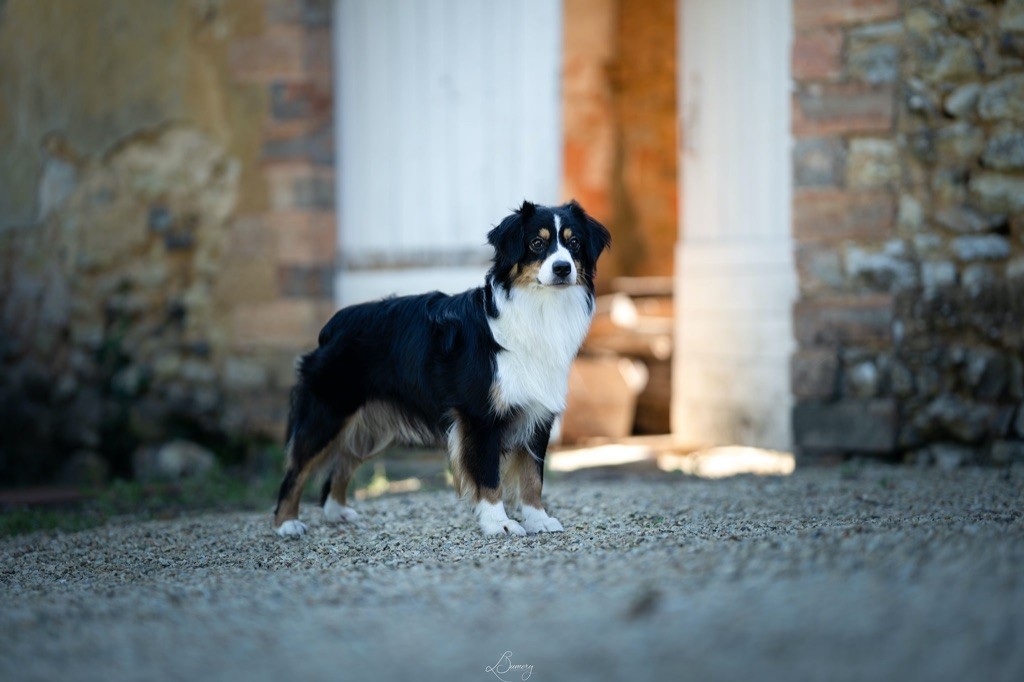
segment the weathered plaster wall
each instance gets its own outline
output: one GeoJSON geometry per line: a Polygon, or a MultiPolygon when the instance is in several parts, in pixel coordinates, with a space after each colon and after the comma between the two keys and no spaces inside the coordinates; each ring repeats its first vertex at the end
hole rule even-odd
{"type": "Polygon", "coordinates": [[[800,349],[793,361],[793,381],[798,403],[793,416],[797,445],[808,458],[869,452],[952,466],[974,461],[995,462],[1024,459],[1024,307],[1024,1],[873,0],[866,2],[795,0],[796,33],[793,66],[798,86],[794,101],[795,183],[794,229],[802,294],[794,316],[800,349]]]}
{"type": "MultiPolygon", "coordinates": [[[[152,3],[127,0],[8,0],[0,20],[0,149],[0,227],[29,224],[38,217],[37,188],[43,166],[42,140],[47,133],[58,132],[67,140],[67,153],[83,157],[102,154],[133,132],[177,119],[193,122],[224,144],[229,154],[249,164],[249,175],[254,177],[267,95],[263,90],[235,82],[228,73],[226,59],[233,37],[260,25],[262,9],[258,3],[204,1],[152,3]]],[[[259,207],[263,192],[250,178],[248,193],[243,192],[242,203],[259,207]]]]}
{"type": "Polygon", "coordinates": [[[295,355],[309,345],[330,309],[329,277],[322,277],[334,254],[329,33],[330,2],[309,0],[177,0],[157,3],[128,0],[10,0],[0,6],[0,456],[0,480],[36,480],[53,475],[72,451],[98,451],[125,474],[132,449],[143,442],[185,435],[238,455],[252,438],[279,437],[295,355]]]}

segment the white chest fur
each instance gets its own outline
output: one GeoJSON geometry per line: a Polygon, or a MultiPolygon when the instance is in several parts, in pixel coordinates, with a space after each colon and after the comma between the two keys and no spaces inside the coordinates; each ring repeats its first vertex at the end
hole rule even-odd
{"type": "Polygon", "coordinates": [[[524,408],[530,412],[560,413],[564,410],[569,370],[589,328],[593,314],[587,290],[580,285],[565,288],[547,287],[513,288],[508,296],[499,287],[493,292],[499,316],[489,320],[491,332],[498,344],[505,349],[497,354],[497,369],[493,395],[498,409],[524,408]]]}

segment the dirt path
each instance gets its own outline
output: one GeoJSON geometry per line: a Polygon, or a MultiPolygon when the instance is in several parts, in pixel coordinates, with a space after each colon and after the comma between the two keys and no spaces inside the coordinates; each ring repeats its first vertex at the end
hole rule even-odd
{"type": "Polygon", "coordinates": [[[837,470],[803,470],[790,477],[712,481],[665,477],[604,481],[580,477],[555,480],[546,491],[565,534],[484,540],[450,493],[418,493],[363,502],[359,524],[341,531],[321,523],[316,509],[304,509],[312,533],[290,542],[269,534],[269,515],[219,514],[164,521],[117,523],[77,534],[27,536],[0,541],[0,679],[493,680],[626,679],[630,680],[813,679],[1024,680],[1024,469],[942,472],[870,467],[850,479],[837,470]]]}

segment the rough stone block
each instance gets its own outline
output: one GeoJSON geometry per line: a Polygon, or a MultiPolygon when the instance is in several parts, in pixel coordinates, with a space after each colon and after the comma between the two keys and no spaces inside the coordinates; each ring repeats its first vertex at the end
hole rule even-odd
{"type": "Polygon", "coordinates": [[[992,265],[981,263],[972,263],[963,269],[961,276],[961,284],[963,289],[971,298],[977,298],[981,296],[995,285],[997,281],[995,269],[992,265]]]}
{"type": "Polygon", "coordinates": [[[798,81],[829,80],[838,78],[842,72],[841,56],[843,44],[843,32],[837,29],[819,29],[811,31],[800,31],[795,35],[792,51],[792,77],[798,81]]]}
{"type": "Polygon", "coordinates": [[[894,93],[890,85],[873,86],[857,84],[805,86],[796,93],[793,114],[793,130],[796,137],[819,136],[841,134],[889,132],[893,127],[894,93]]]}
{"type": "Polygon", "coordinates": [[[953,471],[974,462],[976,453],[972,448],[950,443],[940,443],[932,446],[928,449],[931,461],[938,468],[944,471],[953,471]]]}
{"type": "Polygon", "coordinates": [[[1005,435],[1004,424],[1000,424],[1001,412],[991,405],[969,402],[949,393],[938,396],[922,410],[915,415],[912,421],[914,429],[919,436],[926,440],[949,438],[966,443],[976,443],[988,437],[1005,435]]]}
{"type": "Polygon", "coordinates": [[[850,278],[859,279],[874,287],[884,289],[904,289],[917,284],[917,270],[910,258],[905,243],[899,240],[891,240],[880,249],[873,249],[851,244],[846,245],[844,257],[845,271],[850,278]]]}
{"type": "Polygon", "coordinates": [[[845,282],[839,251],[835,248],[814,244],[804,244],[796,246],[795,261],[801,292],[805,294],[837,289],[842,287],[845,282]]]}
{"type": "Polygon", "coordinates": [[[794,323],[796,337],[801,345],[828,345],[840,343],[881,344],[891,343],[894,312],[894,303],[891,295],[876,294],[864,296],[839,296],[800,300],[794,307],[794,323]]]}
{"type": "Polygon", "coordinates": [[[965,37],[936,34],[924,40],[912,42],[909,53],[911,67],[913,71],[926,81],[933,83],[956,82],[979,76],[982,69],[982,62],[971,41],[965,37]]]}
{"type": "Polygon", "coordinates": [[[948,230],[963,234],[969,234],[985,232],[993,229],[1005,223],[1006,215],[983,214],[969,207],[962,206],[939,210],[934,217],[936,222],[948,230]]]}
{"type": "Polygon", "coordinates": [[[876,363],[870,360],[864,360],[853,365],[844,372],[844,382],[843,391],[844,395],[860,398],[870,398],[877,395],[882,379],[882,373],[876,363]]]}
{"type": "Polygon", "coordinates": [[[914,247],[918,254],[922,256],[936,256],[944,251],[945,239],[940,235],[933,232],[922,232],[913,235],[913,241],[914,247]]]}
{"type": "Polygon", "coordinates": [[[981,400],[996,400],[1000,398],[1007,387],[1010,376],[1010,367],[1008,359],[1002,354],[989,349],[970,349],[961,371],[961,377],[965,386],[969,388],[972,395],[981,400]]]}
{"type": "Polygon", "coordinates": [[[913,7],[906,10],[904,17],[904,23],[909,34],[915,37],[926,37],[931,35],[944,24],[943,18],[931,10],[925,7],[913,7]]]}
{"type": "Polygon", "coordinates": [[[894,197],[889,192],[867,191],[858,192],[823,189],[805,189],[794,192],[794,236],[800,243],[819,242],[834,242],[850,239],[859,241],[883,238],[891,235],[896,209],[894,197]]]}
{"type": "Polygon", "coordinates": [[[899,74],[899,58],[900,42],[903,36],[903,22],[896,21],[858,27],[849,31],[848,44],[846,51],[846,73],[852,79],[872,84],[890,83],[895,82],[899,74]]]}
{"type": "Polygon", "coordinates": [[[994,172],[982,172],[972,175],[969,184],[970,195],[973,202],[983,210],[995,213],[1008,213],[1024,211],[1024,177],[1010,175],[994,172]]]}
{"type": "Polygon", "coordinates": [[[921,263],[921,282],[926,295],[930,295],[943,288],[951,286],[955,284],[957,279],[957,270],[955,264],[949,261],[933,261],[929,260],[921,263]]]}
{"type": "Polygon", "coordinates": [[[953,240],[952,249],[957,258],[962,261],[995,260],[1006,258],[1010,255],[1010,245],[1008,239],[999,235],[977,235],[960,237],[953,240]]]}
{"type": "Polygon", "coordinates": [[[846,178],[848,186],[855,189],[871,189],[892,186],[900,179],[900,165],[897,145],[891,140],[875,138],[857,138],[850,141],[850,149],[847,164],[846,178]]]}
{"type": "Polygon", "coordinates": [[[982,162],[986,167],[1001,170],[1013,170],[1024,169],[1024,131],[1019,127],[1008,124],[1002,124],[992,131],[988,140],[982,158],[982,162]]]}
{"type": "Polygon", "coordinates": [[[999,54],[1014,59],[1020,59],[1024,58],[1024,32],[1017,33],[1007,32],[1003,32],[999,37],[998,46],[999,54]]]}
{"type": "Polygon", "coordinates": [[[936,91],[923,81],[914,77],[908,77],[901,82],[898,89],[907,110],[927,120],[934,118],[939,113],[940,102],[936,91]]]}
{"type": "Polygon", "coordinates": [[[913,374],[906,365],[897,361],[892,363],[890,374],[890,387],[893,395],[900,397],[906,397],[912,395],[915,388],[915,384],[913,374]]]}
{"type": "Polygon", "coordinates": [[[1012,0],[1006,3],[1001,14],[999,24],[1000,29],[1011,32],[1024,32],[1024,3],[1019,0],[1012,0]]]}
{"type": "Polygon", "coordinates": [[[1005,119],[1024,123],[1024,74],[1018,73],[1005,76],[990,83],[983,90],[978,105],[978,110],[981,117],[986,120],[1005,119]]]}
{"type": "Polygon", "coordinates": [[[827,348],[802,348],[792,356],[791,363],[792,391],[795,396],[801,398],[832,398],[836,393],[839,375],[839,359],[835,349],[827,348]]]}
{"type": "Polygon", "coordinates": [[[935,133],[934,142],[935,162],[944,166],[959,166],[970,165],[978,158],[985,146],[985,136],[982,130],[963,121],[959,121],[951,125],[941,129],[935,133]]]}
{"type": "Polygon", "coordinates": [[[920,200],[911,194],[904,193],[899,196],[898,215],[897,222],[900,227],[913,231],[920,229],[923,224],[924,214],[922,205],[920,200]]]}
{"type": "Polygon", "coordinates": [[[794,180],[797,187],[837,187],[843,184],[845,160],[845,149],[843,141],[838,138],[805,138],[794,141],[794,180]]]}
{"type": "Polygon", "coordinates": [[[893,451],[896,445],[898,419],[895,401],[890,399],[865,401],[853,400],[825,404],[802,402],[794,406],[793,417],[794,441],[800,449],[840,451],[850,453],[866,453],[885,454],[893,451]]]}
{"type": "Polygon", "coordinates": [[[954,89],[945,98],[943,107],[945,112],[949,115],[956,118],[964,118],[970,116],[974,111],[978,101],[981,91],[981,85],[977,83],[968,83],[954,89]]]}
{"type": "Polygon", "coordinates": [[[935,170],[930,177],[931,198],[933,205],[939,208],[962,205],[968,201],[968,171],[963,168],[942,167],[935,170]]]}
{"type": "Polygon", "coordinates": [[[963,6],[952,7],[948,15],[948,21],[951,28],[961,34],[972,37],[978,37],[987,33],[994,24],[992,10],[979,5],[963,6]]]}

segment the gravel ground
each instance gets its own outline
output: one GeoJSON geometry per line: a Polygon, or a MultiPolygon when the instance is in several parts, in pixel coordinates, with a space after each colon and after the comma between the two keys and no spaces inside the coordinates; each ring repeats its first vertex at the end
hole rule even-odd
{"type": "Polygon", "coordinates": [[[614,679],[879,680],[1024,680],[1024,469],[941,471],[871,466],[857,472],[808,469],[784,478],[743,477],[714,481],[675,477],[564,476],[545,487],[550,509],[566,526],[564,534],[484,539],[450,492],[417,493],[364,501],[360,522],[341,530],[320,523],[318,510],[304,507],[311,534],[289,541],[270,534],[268,514],[206,514],[166,521],[123,521],[76,534],[39,534],[0,540],[0,680],[125,679],[519,680],[614,679]]]}

